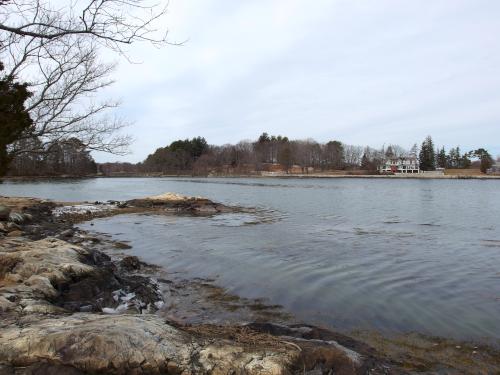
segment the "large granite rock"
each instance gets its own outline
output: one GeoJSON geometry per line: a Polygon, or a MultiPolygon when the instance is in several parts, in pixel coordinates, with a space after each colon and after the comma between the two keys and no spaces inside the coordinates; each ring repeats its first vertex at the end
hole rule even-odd
{"type": "Polygon", "coordinates": [[[8,364],[12,368],[26,368],[35,367],[42,363],[50,365],[53,374],[65,374],[71,369],[84,373],[127,374],[148,373],[155,374],[164,373],[180,374],[201,373],[224,374],[233,373],[258,374],[285,374],[297,357],[299,352],[296,348],[271,348],[261,347],[249,348],[227,340],[213,341],[196,337],[164,323],[160,318],[153,316],[132,316],[128,315],[108,316],[82,313],[60,318],[47,318],[21,326],[14,325],[3,329],[0,335],[0,363],[8,364]]]}

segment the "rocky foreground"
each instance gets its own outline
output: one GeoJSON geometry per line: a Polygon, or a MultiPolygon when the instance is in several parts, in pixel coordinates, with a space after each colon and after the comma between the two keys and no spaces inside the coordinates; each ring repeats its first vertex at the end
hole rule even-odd
{"type": "Polygon", "coordinates": [[[133,271],[145,266],[135,257],[125,257],[118,261],[95,248],[96,238],[73,227],[73,223],[88,218],[122,213],[145,212],[176,214],[215,214],[233,209],[205,199],[166,194],[159,196],[123,202],[81,203],[62,206],[53,202],[21,198],[0,198],[0,374],[315,374],[396,374],[413,372],[367,345],[340,334],[306,325],[282,325],[267,323],[222,326],[205,324],[186,326],[164,318],[156,312],[166,302],[156,282],[133,271]]]}
{"type": "Polygon", "coordinates": [[[92,247],[93,238],[73,232],[72,222],[84,216],[116,213],[121,210],[125,212],[143,212],[145,208],[178,213],[218,213],[229,209],[201,198],[188,198],[171,194],[133,201],[92,205],[76,204],[63,208],[52,202],[29,199],[0,199],[0,315],[1,319],[0,344],[0,374],[91,374],[95,373],[116,374],[191,374],[200,373],[223,374],[236,373],[257,374],[320,373],[365,373],[372,368],[382,374],[384,367],[372,357],[367,347],[364,355],[350,349],[313,327],[289,327],[264,324],[241,326],[215,326],[205,325],[184,327],[166,321],[154,312],[163,304],[163,298],[154,282],[145,277],[134,275],[130,271],[141,266],[136,257],[127,257],[117,263],[92,247]]]}

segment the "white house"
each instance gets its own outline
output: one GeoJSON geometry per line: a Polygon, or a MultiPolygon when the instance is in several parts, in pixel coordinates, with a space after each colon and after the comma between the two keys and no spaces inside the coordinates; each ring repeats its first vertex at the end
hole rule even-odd
{"type": "Polygon", "coordinates": [[[500,162],[498,161],[496,161],[487,171],[488,174],[494,173],[492,174],[500,173],[500,162]]]}
{"type": "Polygon", "coordinates": [[[413,156],[408,156],[404,157],[397,157],[389,158],[378,168],[381,173],[418,173],[420,172],[419,166],[419,162],[417,158],[413,156]]]}

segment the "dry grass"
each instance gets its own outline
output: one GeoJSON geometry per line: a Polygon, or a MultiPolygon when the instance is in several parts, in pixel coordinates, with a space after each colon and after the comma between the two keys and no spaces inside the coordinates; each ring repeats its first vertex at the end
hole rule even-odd
{"type": "Polygon", "coordinates": [[[204,325],[186,326],[182,327],[183,330],[197,336],[213,339],[214,338],[223,339],[233,341],[243,346],[265,348],[282,348],[287,345],[297,351],[298,346],[295,344],[286,342],[272,335],[255,331],[248,327],[244,326],[223,326],[203,324],[204,325]]]}
{"type": "Polygon", "coordinates": [[[446,169],[444,173],[445,175],[456,176],[483,176],[484,174],[477,168],[471,168],[467,169],[446,169]]]}
{"type": "Polygon", "coordinates": [[[5,206],[9,208],[14,211],[18,212],[23,210],[24,208],[28,208],[40,203],[39,199],[32,198],[16,197],[6,197],[0,196],[0,205],[5,206]]]}

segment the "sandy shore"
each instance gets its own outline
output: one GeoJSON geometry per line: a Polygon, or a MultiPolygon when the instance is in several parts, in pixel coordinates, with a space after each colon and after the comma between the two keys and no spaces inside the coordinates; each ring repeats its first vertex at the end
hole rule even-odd
{"type": "Polygon", "coordinates": [[[453,373],[494,373],[500,369],[500,355],[493,348],[416,335],[390,338],[364,332],[354,338],[295,321],[277,306],[270,306],[259,300],[247,300],[228,294],[207,280],[175,280],[165,271],[127,255],[127,244],[114,241],[111,237],[78,230],[73,224],[91,218],[128,213],[143,213],[177,215],[214,215],[241,209],[215,203],[203,198],[165,194],[160,196],[132,200],[126,202],[58,203],[36,199],[0,197],[0,374],[87,374],[96,373],[125,374],[166,373],[185,374],[204,373],[221,374],[236,373],[259,374],[394,374],[428,372],[447,369],[453,373]]]}

